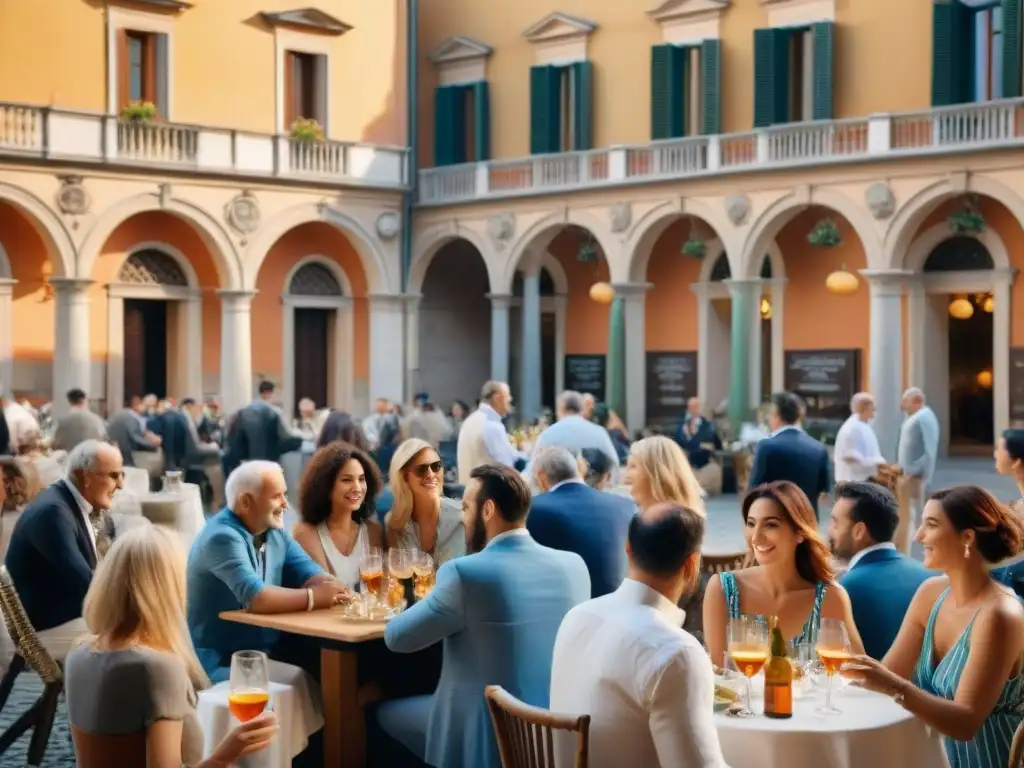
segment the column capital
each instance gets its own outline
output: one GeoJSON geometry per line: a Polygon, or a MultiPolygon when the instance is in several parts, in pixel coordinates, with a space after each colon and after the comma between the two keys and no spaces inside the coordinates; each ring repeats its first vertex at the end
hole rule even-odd
{"type": "Polygon", "coordinates": [[[731,278],[720,282],[726,285],[731,297],[740,296],[746,298],[751,298],[760,294],[765,283],[764,279],[756,278],[749,278],[733,279],[731,278]]]}
{"type": "Polygon", "coordinates": [[[417,309],[423,298],[423,293],[407,293],[402,296],[407,307],[411,309],[417,309]]]}
{"type": "Polygon", "coordinates": [[[251,307],[251,301],[258,292],[253,290],[220,289],[215,292],[223,303],[228,306],[243,307],[247,309],[251,307]]]}
{"type": "Polygon", "coordinates": [[[484,296],[490,300],[493,308],[506,309],[510,307],[515,297],[511,294],[488,293],[484,296]]]}
{"type": "Polygon", "coordinates": [[[902,295],[903,290],[910,280],[914,273],[904,270],[889,270],[863,269],[858,272],[867,282],[872,293],[876,295],[902,295]]]}
{"type": "Polygon", "coordinates": [[[369,294],[368,298],[372,307],[385,308],[401,309],[405,303],[407,298],[407,294],[387,294],[380,293],[376,294],[369,294]]]}
{"type": "Polygon", "coordinates": [[[11,295],[13,291],[13,287],[19,282],[15,279],[7,278],[0,278],[0,295],[11,295]]]}
{"type": "Polygon", "coordinates": [[[83,292],[95,282],[92,279],[64,277],[51,277],[48,282],[54,289],[57,294],[72,294],[78,292],[83,292]]]}
{"type": "Polygon", "coordinates": [[[612,287],[616,296],[628,300],[639,300],[643,299],[645,295],[653,286],[653,283],[613,283],[612,287]]]}

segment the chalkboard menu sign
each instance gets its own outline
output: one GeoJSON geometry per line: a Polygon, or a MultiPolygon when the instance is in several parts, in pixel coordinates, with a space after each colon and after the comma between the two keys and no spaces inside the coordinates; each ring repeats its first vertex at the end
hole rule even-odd
{"type": "Polygon", "coordinates": [[[1024,423],[1024,347],[1011,347],[1010,352],[1009,381],[1010,397],[1010,418],[1016,427],[1018,422],[1024,423]]]}
{"type": "Polygon", "coordinates": [[[596,400],[601,401],[605,400],[606,358],[605,354],[576,354],[565,356],[564,384],[566,389],[584,393],[592,394],[596,400]]]}
{"type": "Polygon", "coordinates": [[[648,425],[676,422],[683,417],[688,399],[697,395],[697,352],[646,352],[646,421],[648,425]]]}
{"type": "Polygon", "coordinates": [[[808,419],[844,419],[848,417],[850,400],[861,388],[861,349],[836,349],[832,350],[805,350],[785,352],[785,388],[799,396],[805,401],[808,419]]]}

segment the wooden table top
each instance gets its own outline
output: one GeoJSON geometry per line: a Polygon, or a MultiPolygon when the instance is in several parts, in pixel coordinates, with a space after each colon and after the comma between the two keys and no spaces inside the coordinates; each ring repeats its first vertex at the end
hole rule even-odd
{"type": "Polygon", "coordinates": [[[385,630],[385,622],[347,618],[342,607],[314,611],[274,614],[255,614],[245,611],[233,611],[223,612],[219,615],[221,619],[300,635],[350,643],[359,643],[383,638],[385,630]]]}

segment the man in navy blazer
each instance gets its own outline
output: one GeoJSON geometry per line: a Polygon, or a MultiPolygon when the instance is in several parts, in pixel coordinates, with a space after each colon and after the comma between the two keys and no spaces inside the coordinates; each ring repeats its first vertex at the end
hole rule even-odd
{"type": "Polygon", "coordinates": [[[771,436],[757,443],[747,488],[752,488],[766,483],[784,480],[792,482],[804,492],[814,509],[817,517],[819,499],[828,495],[831,490],[831,463],[827,449],[819,442],[808,436],[798,425],[803,405],[797,396],[788,392],[779,392],[772,395],[768,424],[772,432],[771,436]]]}
{"type": "Polygon", "coordinates": [[[835,490],[836,498],[829,523],[829,542],[834,555],[849,562],[848,569],[839,581],[848,593],[852,606],[854,620],[868,655],[880,661],[892,645],[916,591],[925,580],[937,574],[900,552],[892,541],[899,521],[899,507],[895,496],[885,487],[869,482],[840,483],[835,490]]]}
{"type": "Polygon", "coordinates": [[[630,498],[593,489],[583,483],[575,457],[565,447],[549,446],[536,452],[532,461],[534,485],[543,492],[534,497],[526,527],[536,542],[544,546],[579,554],[590,573],[591,597],[596,598],[617,590],[624,579],[628,563],[625,549],[629,524],[636,511],[635,503],[630,498]]]}

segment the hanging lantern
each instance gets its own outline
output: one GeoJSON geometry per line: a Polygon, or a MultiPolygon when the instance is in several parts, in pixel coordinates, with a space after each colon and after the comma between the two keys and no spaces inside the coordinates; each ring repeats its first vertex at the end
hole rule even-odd
{"type": "Polygon", "coordinates": [[[949,315],[955,319],[962,320],[970,319],[974,313],[974,306],[968,299],[962,296],[958,296],[950,303],[948,309],[949,315]]]}
{"type": "Polygon", "coordinates": [[[981,306],[984,312],[988,313],[992,313],[994,310],[994,297],[990,295],[986,295],[982,302],[981,306]]]}
{"type": "Polygon", "coordinates": [[[592,300],[600,304],[610,304],[614,298],[614,289],[608,282],[595,282],[590,288],[589,295],[592,300]]]}
{"type": "Polygon", "coordinates": [[[760,315],[763,320],[770,320],[772,315],[772,307],[770,301],[767,297],[762,297],[760,304],[760,315]]]}
{"type": "Polygon", "coordinates": [[[826,278],[825,284],[827,289],[832,293],[839,295],[850,295],[856,292],[859,286],[859,281],[856,275],[851,272],[847,271],[845,265],[842,265],[840,269],[832,272],[826,278]]]}
{"type": "Polygon", "coordinates": [[[991,389],[993,385],[993,374],[990,370],[986,369],[979,372],[976,377],[976,384],[983,389],[991,389]]]}

